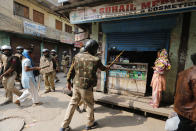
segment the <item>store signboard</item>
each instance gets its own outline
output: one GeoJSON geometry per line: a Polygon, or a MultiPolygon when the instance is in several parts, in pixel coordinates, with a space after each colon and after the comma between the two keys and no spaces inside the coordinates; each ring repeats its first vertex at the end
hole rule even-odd
{"type": "Polygon", "coordinates": [[[45,35],[47,30],[48,29],[44,26],[37,24],[27,21],[24,21],[23,25],[24,23],[24,33],[38,36],[43,35],[45,35]]]}
{"type": "Polygon", "coordinates": [[[196,0],[153,0],[149,1],[143,0],[133,0],[133,2],[125,4],[109,4],[93,7],[86,7],[75,10],[70,13],[70,20],[72,24],[83,23],[91,22],[96,21],[103,21],[110,18],[119,19],[126,17],[126,16],[131,17],[139,17],[149,15],[155,15],[157,12],[158,14],[173,13],[183,11],[192,10],[196,10],[196,0]]]}
{"type": "Polygon", "coordinates": [[[88,38],[88,32],[81,32],[83,33],[75,34],[75,41],[80,41],[88,38]]]}
{"type": "Polygon", "coordinates": [[[73,38],[71,36],[61,35],[60,38],[60,42],[68,44],[73,44],[74,42],[73,38]]]}
{"type": "Polygon", "coordinates": [[[76,47],[80,48],[84,46],[85,44],[89,39],[87,39],[80,41],[76,41],[74,45],[74,47],[76,47]]]}

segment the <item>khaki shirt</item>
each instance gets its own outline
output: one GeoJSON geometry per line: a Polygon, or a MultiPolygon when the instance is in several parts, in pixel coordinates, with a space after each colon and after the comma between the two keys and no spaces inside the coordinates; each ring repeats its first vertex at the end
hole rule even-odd
{"type": "Polygon", "coordinates": [[[68,55],[64,56],[63,54],[62,57],[61,65],[66,66],[70,65],[69,64],[70,56],[68,55]]]}
{"type": "Polygon", "coordinates": [[[54,71],[53,66],[53,62],[51,57],[45,58],[47,57],[43,56],[40,58],[40,67],[44,69],[42,69],[39,71],[43,74],[49,73],[54,71]]]}
{"type": "Polygon", "coordinates": [[[97,84],[97,78],[96,73],[98,68],[103,71],[104,70],[106,70],[106,67],[102,64],[100,59],[96,56],[94,56],[86,52],[82,53],[80,53],[75,56],[73,60],[73,62],[67,76],[67,81],[70,82],[71,82],[71,79],[73,79],[73,84],[77,87],[85,89],[92,88],[90,87],[95,87],[97,84]]]}

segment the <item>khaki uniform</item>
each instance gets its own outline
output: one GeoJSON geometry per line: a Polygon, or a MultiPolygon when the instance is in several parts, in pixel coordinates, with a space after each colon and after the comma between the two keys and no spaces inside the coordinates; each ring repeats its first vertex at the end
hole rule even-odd
{"type": "Polygon", "coordinates": [[[90,54],[86,52],[82,53],[80,53],[75,56],[73,60],[73,62],[68,73],[67,78],[68,83],[69,81],[70,83],[73,78],[73,95],[70,102],[63,122],[62,125],[63,128],[67,128],[68,127],[70,123],[75,110],[79,103],[81,99],[86,103],[87,107],[87,116],[88,120],[87,122],[87,126],[89,126],[93,125],[94,121],[94,106],[93,87],[97,85],[97,80],[96,73],[98,68],[102,70],[106,70],[106,67],[102,64],[100,59],[97,57],[90,54]]]}
{"type": "Polygon", "coordinates": [[[62,60],[61,64],[63,67],[63,71],[65,74],[66,76],[67,72],[67,69],[69,65],[69,61],[70,57],[69,55],[64,56],[63,54],[62,56],[62,60]]]}
{"type": "Polygon", "coordinates": [[[44,81],[45,85],[45,90],[48,91],[55,90],[54,79],[54,69],[53,65],[54,66],[53,64],[55,64],[51,57],[47,58],[44,56],[43,55],[40,59],[40,67],[50,66],[46,68],[40,70],[41,74],[43,74],[44,81]]]}
{"type": "MultiPolygon", "coordinates": [[[[4,76],[2,80],[3,87],[5,88],[5,93],[8,100],[8,101],[12,101],[13,99],[13,93],[17,95],[18,96],[22,95],[22,91],[21,93],[17,88],[14,87],[14,83],[17,76],[17,74],[15,71],[13,72],[7,76],[4,76]]],[[[6,68],[7,65],[8,59],[8,58],[10,58],[5,55],[3,53],[0,58],[1,61],[4,69],[4,73],[6,68]]]]}
{"type": "Polygon", "coordinates": [[[57,68],[59,71],[59,69],[58,56],[56,55],[54,56],[50,56],[55,60],[56,64],[56,69],[55,68],[54,71],[54,77],[56,80],[60,80],[59,79],[56,74],[56,70],[57,68]]]}
{"type": "MultiPolygon", "coordinates": [[[[23,74],[19,74],[18,76],[17,74],[16,81],[21,83],[20,84],[20,85],[22,89],[21,79],[22,75],[23,74]]],[[[21,61],[22,63],[22,57],[23,55],[19,53],[17,53],[13,56],[17,56],[21,61]]]]}

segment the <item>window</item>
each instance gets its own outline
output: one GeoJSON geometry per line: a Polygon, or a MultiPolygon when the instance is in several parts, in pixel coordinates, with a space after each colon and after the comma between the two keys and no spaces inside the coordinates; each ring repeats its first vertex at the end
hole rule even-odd
{"type": "Polygon", "coordinates": [[[57,20],[56,21],[56,28],[57,30],[61,30],[62,32],[62,22],[57,20]]]}
{"type": "Polygon", "coordinates": [[[35,10],[33,10],[33,21],[44,25],[44,14],[35,10]]]}
{"type": "Polygon", "coordinates": [[[29,8],[19,3],[15,2],[14,3],[14,15],[17,15],[28,19],[29,17],[29,8]]]}
{"type": "Polygon", "coordinates": [[[65,25],[65,32],[72,33],[72,26],[70,26],[66,24],[65,25]]]}

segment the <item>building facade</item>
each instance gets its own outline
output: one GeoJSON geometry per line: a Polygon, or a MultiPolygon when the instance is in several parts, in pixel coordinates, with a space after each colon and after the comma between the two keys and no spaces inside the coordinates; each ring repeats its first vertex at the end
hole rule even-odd
{"type": "Polygon", "coordinates": [[[51,3],[46,1],[41,3],[35,0],[10,0],[8,1],[0,0],[0,44],[3,45],[5,44],[13,46],[14,51],[16,46],[21,45],[27,48],[31,44],[35,44],[35,61],[38,65],[41,54],[41,50],[44,48],[52,49],[56,49],[61,57],[62,51],[67,50],[71,54],[73,50],[74,36],[74,26],[70,24],[69,20],[61,16],[53,11],[50,7],[55,6],[51,3]]]}
{"type": "MultiPolygon", "coordinates": [[[[159,1],[155,0],[150,1],[136,0],[130,3],[122,0],[116,2],[94,3],[95,6],[88,6],[88,2],[84,7],[77,8],[70,12],[70,20],[72,24],[77,24],[84,25],[91,22],[91,27],[90,36],[101,43],[102,55],[102,62],[105,64],[110,64],[113,59],[122,51],[124,51],[124,53],[115,65],[118,65],[108,73],[101,73],[100,82],[98,89],[104,92],[116,93],[124,95],[135,94],[143,95],[144,97],[151,95],[151,90],[150,83],[153,71],[151,67],[152,67],[157,56],[156,52],[160,49],[165,48],[169,51],[169,57],[172,67],[170,71],[166,72],[167,85],[166,90],[163,95],[163,101],[166,103],[173,103],[173,98],[174,98],[177,75],[179,72],[192,66],[190,55],[196,52],[196,36],[195,38],[196,30],[196,1],[194,0],[186,1],[188,0],[178,0],[174,1],[162,0],[159,1]],[[118,50],[113,50],[114,48],[118,50]]],[[[89,4],[93,5],[93,1],[89,4]]]]}

